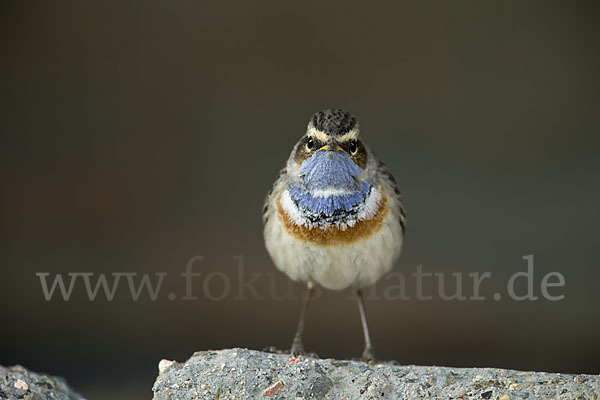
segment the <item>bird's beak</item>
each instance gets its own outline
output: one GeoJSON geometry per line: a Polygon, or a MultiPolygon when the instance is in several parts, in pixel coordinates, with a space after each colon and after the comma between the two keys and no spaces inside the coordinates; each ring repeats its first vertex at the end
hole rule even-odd
{"type": "Polygon", "coordinates": [[[343,148],[336,144],[328,144],[323,146],[318,150],[334,151],[338,150],[339,151],[344,151],[343,148]]]}

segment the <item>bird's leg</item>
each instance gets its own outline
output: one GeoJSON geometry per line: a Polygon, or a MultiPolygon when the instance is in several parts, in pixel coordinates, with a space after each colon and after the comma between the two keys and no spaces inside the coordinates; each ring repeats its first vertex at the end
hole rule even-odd
{"type": "Polygon", "coordinates": [[[361,319],[364,336],[365,340],[365,348],[362,355],[363,361],[367,362],[375,360],[373,348],[370,337],[369,332],[366,315],[364,300],[363,294],[361,289],[356,289],[356,292],[361,319]]]}
{"type": "Polygon", "coordinates": [[[306,311],[311,298],[314,292],[314,286],[309,282],[307,289],[306,296],[304,300],[296,332],[293,340],[290,352],[295,355],[304,353],[304,347],[302,341],[302,336],[304,328],[304,323],[306,311]]]}

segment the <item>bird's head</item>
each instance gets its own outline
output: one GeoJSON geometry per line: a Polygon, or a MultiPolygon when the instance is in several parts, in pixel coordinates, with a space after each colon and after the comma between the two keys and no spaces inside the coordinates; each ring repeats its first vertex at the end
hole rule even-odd
{"type": "Polygon", "coordinates": [[[355,117],[346,111],[338,109],[328,109],[315,113],[310,119],[306,133],[296,146],[292,156],[298,174],[306,188],[312,192],[329,191],[352,192],[360,189],[362,184],[360,181],[367,166],[368,150],[364,144],[359,140],[359,125],[355,117]]]}

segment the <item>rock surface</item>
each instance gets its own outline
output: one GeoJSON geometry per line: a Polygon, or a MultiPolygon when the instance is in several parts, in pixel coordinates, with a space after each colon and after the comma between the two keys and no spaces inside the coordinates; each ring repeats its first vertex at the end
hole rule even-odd
{"type": "Polygon", "coordinates": [[[597,400],[600,392],[600,375],[575,375],[520,371],[486,368],[461,368],[402,366],[383,364],[370,365],[361,362],[306,358],[293,358],[285,354],[274,354],[244,349],[226,349],[228,350],[197,352],[185,363],[163,360],[159,363],[159,375],[153,387],[155,400],[226,399],[408,399],[480,399],[519,400],[550,399],[597,400]]]}
{"type": "Polygon", "coordinates": [[[32,372],[21,366],[6,367],[0,366],[0,400],[12,400],[16,399],[33,400],[84,400],[82,397],[70,389],[64,380],[60,378],[32,372]]]}

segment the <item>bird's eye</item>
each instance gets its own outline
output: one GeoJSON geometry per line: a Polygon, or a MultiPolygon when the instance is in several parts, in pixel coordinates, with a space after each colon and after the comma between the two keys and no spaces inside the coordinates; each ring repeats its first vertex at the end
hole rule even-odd
{"type": "Polygon", "coordinates": [[[350,143],[350,151],[353,155],[354,154],[357,152],[358,148],[358,144],[356,140],[352,140],[350,143]]]}
{"type": "Polygon", "coordinates": [[[306,147],[309,151],[313,149],[314,145],[314,139],[311,137],[310,137],[307,142],[306,147]]]}

